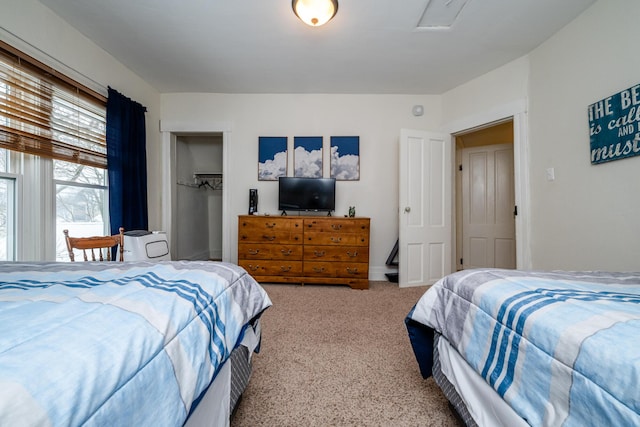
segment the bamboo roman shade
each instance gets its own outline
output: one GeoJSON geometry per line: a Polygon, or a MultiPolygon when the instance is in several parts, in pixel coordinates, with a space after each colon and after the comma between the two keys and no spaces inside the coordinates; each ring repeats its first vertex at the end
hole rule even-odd
{"type": "Polygon", "coordinates": [[[0,148],[4,148],[40,156],[103,168],[107,167],[106,146],[106,98],[85,87],[6,44],[0,42],[0,148]]]}

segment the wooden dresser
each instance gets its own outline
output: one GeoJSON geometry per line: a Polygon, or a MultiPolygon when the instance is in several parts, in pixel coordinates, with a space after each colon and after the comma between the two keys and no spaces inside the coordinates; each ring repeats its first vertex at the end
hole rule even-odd
{"type": "Polygon", "coordinates": [[[370,218],[318,217],[305,216],[287,217],[255,216],[243,215],[238,218],[238,264],[247,270],[258,282],[277,283],[326,284],[344,284],[357,289],[368,289],[370,218]]]}

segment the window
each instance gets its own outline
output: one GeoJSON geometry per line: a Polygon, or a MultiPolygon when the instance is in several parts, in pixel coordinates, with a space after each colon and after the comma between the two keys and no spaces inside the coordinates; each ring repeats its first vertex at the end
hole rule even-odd
{"type": "Polygon", "coordinates": [[[15,260],[16,222],[16,184],[17,176],[7,173],[9,164],[9,153],[5,149],[0,149],[0,261],[8,261],[15,260]]]}
{"type": "Polygon", "coordinates": [[[0,260],[68,260],[62,229],[68,229],[73,236],[103,235],[107,233],[108,219],[108,196],[106,162],[106,98],[0,41],[0,260]]]}
{"type": "Polygon", "coordinates": [[[54,175],[56,206],[56,261],[65,261],[69,259],[63,233],[63,229],[68,229],[70,235],[83,237],[108,234],[108,198],[106,170],[99,168],[67,162],[54,160],[54,175]]]}

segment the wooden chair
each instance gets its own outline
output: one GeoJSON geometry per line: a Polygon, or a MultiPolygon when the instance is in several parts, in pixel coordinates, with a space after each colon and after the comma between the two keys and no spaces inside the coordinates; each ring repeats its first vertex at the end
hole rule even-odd
{"type": "Polygon", "coordinates": [[[91,261],[97,261],[95,251],[100,255],[98,261],[104,261],[103,250],[106,252],[106,260],[111,262],[111,248],[118,246],[120,250],[119,261],[123,263],[124,243],[124,227],[119,227],[119,234],[108,236],[78,237],[70,237],[67,229],[63,230],[66,242],[70,260],[75,262],[73,249],[78,249],[83,251],[84,261],[89,261],[86,251],[90,250],[91,254],[91,261]]]}

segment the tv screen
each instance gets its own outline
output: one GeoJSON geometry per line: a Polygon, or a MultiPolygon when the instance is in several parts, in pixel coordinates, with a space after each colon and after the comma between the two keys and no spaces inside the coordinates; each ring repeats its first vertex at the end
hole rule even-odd
{"type": "Polygon", "coordinates": [[[330,212],[335,210],[335,178],[312,178],[290,177],[279,177],[279,196],[278,209],[282,211],[325,211],[330,212]]]}

